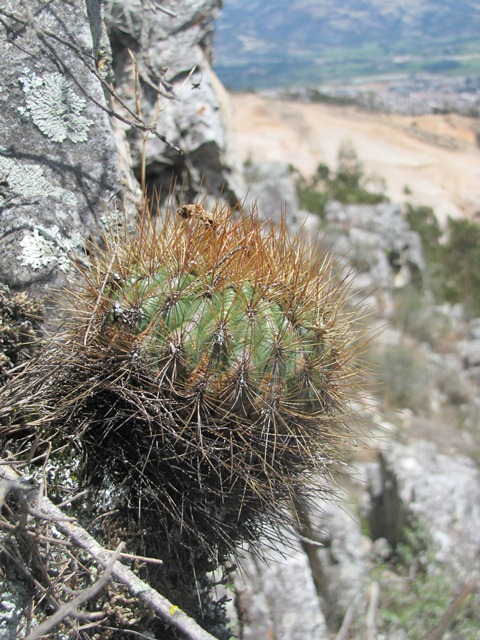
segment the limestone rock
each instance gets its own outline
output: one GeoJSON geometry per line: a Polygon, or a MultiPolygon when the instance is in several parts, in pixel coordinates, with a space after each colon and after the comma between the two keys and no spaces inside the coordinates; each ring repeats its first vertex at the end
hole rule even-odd
{"type": "Polygon", "coordinates": [[[424,262],[420,237],[416,232],[412,231],[403,215],[401,205],[380,203],[376,205],[346,205],[333,201],[327,204],[325,212],[326,220],[335,239],[335,252],[348,254],[359,270],[371,274],[371,284],[381,288],[390,289],[401,287],[409,283],[415,273],[424,269],[424,262]]]}
{"type": "Polygon", "coordinates": [[[120,189],[120,176],[117,164],[115,144],[106,110],[106,103],[101,84],[92,71],[99,54],[102,30],[101,0],[89,0],[88,7],[83,3],[42,2],[34,0],[28,3],[28,13],[23,3],[7,0],[2,7],[8,15],[0,32],[0,84],[4,89],[0,94],[0,208],[0,280],[15,289],[28,288],[37,293],[57,282],[61,271],[69,261],[68,254],[82,246],[86,237],[97,230],[108,207],[120,189]]]}
{"type": "Polygon", "coordinates": [[[141,116],[147,124],[155,123],[160,137],[149,135],[145,142],[138,131],[127,127],[126,132],[131,145],[133,160],[138,173],[144,155],[150,183],[166,195],[175,184],[187,199],[195,198],[198,193],[221,194],[234,200],[242,195],[243,184],[229,124],[230,110],[226,93],[213,72],[210,64],[213,23],[221,4],[218,0],[185,0],[181,2],[167,1],[155,6],[136,0],[110,0],[105,4],[109,33],[112,44],[117,91],[133,111],[137,110],[133,72],[135,64],[140,80],[137,89],[141,104],[141,116]],[[128,51],[132,52],[135,63],[128,51]]]}
{"type": "Polygon", "coordinates": [[[299,221],[299,205],[295,185],[292,179],[289,167],[285,163],[272,161],[259,163],[252,162],[245,167],[244,173],[248,191],[246,201],[247,206],[256,206],[261,217],[277,223],[279,222],[284,214],[289,231],[295,232],[299,221]]]}
{"type": "Polygon", "coordinates": [[[297,542],[294,547],[285,549],[283,554],[278,551],[268,551],[270,561],[266,564],[253,555],[246,554],[236,581],[237,599],[237,608],[239,612],[240,636],[243,640],[268,640],[272,638],[279,640],[326,640],[328,636],[326,625],[320,606],[307,557],[297,542]]]}
{"type": "Polygon", "coordinates": [[[339,502],[322,500],[317,502],[314,508],[310,507],[310,519],[312,530],[322,531],[324,544],[315,548],[315,561],[311,563],[313,570],[317,572],[316,580],[320,587],[325,603],[324,609],[329,625],[339,626],[352,604],[362,599],[368,579],[369,564],[368,558],[372,545],[371,540],[362,534],[358,515],[339,502]]]}
{"type": "Polygon", "coordinates": [[[370,504],[369,517],[373,538],[385,537],[393,547],[404,539],[405,524],[421,527],[421,536],[426,538],[437,562],[456,574],[480,577],[479,539],[480,521],[480,473],[473,461],[462,455],[449,456],[439,453],[435,445],[426,441],[419,441],[408,445],[392,443],[381,453],[379,466],[371,467],[369,474],[369,486],[370,504]]]}

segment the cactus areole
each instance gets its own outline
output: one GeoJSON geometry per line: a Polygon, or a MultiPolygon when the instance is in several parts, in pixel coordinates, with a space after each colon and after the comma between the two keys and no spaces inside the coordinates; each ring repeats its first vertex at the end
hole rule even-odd
{"type": "Polygon", "coordinates": [[[106,238],[104,250],[93,252],[92,265],[82,272],[70,288],[67,328],[58,346],[65,364],[59,379],[57,416],[73,427],[74,435],[85,454],[85,474],[91,484],[113,483],[128,490],[129,500],[136,499],[138,520],[144,523],[150,517],[168,544],[188,549],[191,558],[193,547],[222,556],[240,543],[257,539],[268,524],[284,518],[285,508],[314,478],[325,478],[344,455],[347,428],[344,386],[352,374],[352,336],[344,303],[348,286],[335,276],[331,260],[314,247],[306,248],[298,238],[290,239],[284,227],[277,229],[260,222],[254,212],[248,215],[222,208],[207,214],[200,205],[186,205],[176,212],[142,224],[130,238],[118,233],[106,238]]]}

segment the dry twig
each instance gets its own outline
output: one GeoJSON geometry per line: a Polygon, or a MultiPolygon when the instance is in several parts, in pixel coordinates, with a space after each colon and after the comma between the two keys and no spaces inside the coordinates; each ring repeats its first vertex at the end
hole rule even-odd
{"type": "Polygon", "coordinates": [[[429,635],[428,640],[441,640],[449,628],[454,618],[466,603],[468,599],[476,589],[478,585],[472,580],[466,584],[447,609],[441,619],[440,623],[433,633],[429,635]]]}
{"type": "MultiPolygon", "coordinates": [[[[163,621],[177,629],[188,640],[216,640],[213,636],[207,632],[179,608],[145,582],[136,576],[134,572],[117,561],[117,555],[112,556],[111,552],[102,547],[87,531],[69,518],[46,497],[42,497],[40,508],[35,512],[36,517],[46,519],[55,523],[56,528],[73,543],[90,554],[98,564],[106,568],[111,567],[109,571],[103,574],[106,582],[111,576],[124,585],[131,593],[157,613],[163,621]]],[[[8,483],[19,483],[22,479],[12,467],[6,465],[0,466],[0,478],[8,483]]],[[[28,502],[35,504],[39,491],[33,488],[27,495],[28,502]]],[[[61,621],[71,614],[73,601],[68,606],[68,612],[62,611],[61,621]]],[[[95,594],[89,594],[88,589],[81,593],[89,599],[95,594]]],[[[90,587],[98,588],[98,581],[90,587]]],[[[31,640],[40,636],[34,636],[27,639],[31,640]]]]}
{"type": "Polygon", "coordinates": [[[115,551],[100,578],[91,585],[83,590],[72,600],[62,605],[56,612],[41,623],[27,636],[26,640],[37,640],[48,633],[68,617],[74,618],[78,618],[78,608],[99,594],[110,580],[112,576],[112,570],[115,563],[118,559],[123,543],[121,543],[115,551]]]}
{"type": "Polygon", "coordinates": [[[367,640],[376,640],[377,635],[376,620],[378,612],[380,593],[379,585],[378,582],[372,582],[370,589],[370,595],[368,608],[367,612],[366,631],[366,636],[367,640]]]}

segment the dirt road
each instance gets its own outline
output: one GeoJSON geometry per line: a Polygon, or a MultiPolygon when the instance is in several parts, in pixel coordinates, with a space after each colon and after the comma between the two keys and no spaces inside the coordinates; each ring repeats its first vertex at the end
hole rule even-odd
{"type": "Polygon", "coordinates": [[[468,216],[480,210],[480,150],[476,138],[476,132],[480,132],[480,121],[454,114],[415,117],[367,113],[354,107],[340,107],[279,100],[252,94],[231,94],[237,138],[238,152],[242,160],[281,160],[292,164],[305,175],[310,175],[321,161],[335,168],[338,151],[342,143],[347,140],[352,142],[367,174],[383,178],[387,195],[395,202],[408,202],[432,206],[442,222],[449,216],[468,216]]]}

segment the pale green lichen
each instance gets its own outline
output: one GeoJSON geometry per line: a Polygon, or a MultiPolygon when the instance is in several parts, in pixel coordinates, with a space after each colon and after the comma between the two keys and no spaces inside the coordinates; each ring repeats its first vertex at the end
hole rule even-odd
{"type": "Polygon", "coordinates": [[[74,143],[87,141],[89,128],[93,125],[92,121],[81,115],[86,105],[86,100],[77,94],[73,84],[65,77],[59,73],[49,73],[39,78],[34,72],[25,71],[25,75],[20,78],[26,98],[26,107],[18,107],[21,115],[29,115],[34,123],[44,135],[55,142],[62,142],[67,139],[74,143]]]}
{"type": "Polygon", "coordinates": [[[58,226],[54,225],[49,228],[38,226],[24,236],[20,243],[22,251],[18,258],[23,264],[37,270],[41,268],[54,266],[64,272],[69,271],[72,267],[72,261],[71,254],[82,247],[82,239],[78,236],[70,238],[66,238],[62,235],[58,226]]]}
{"type": "Polygon", "coordinates": [[[70,191],[55,186],[44,177],[43,169],[40,165],[34,164],[21,163],[12,159],[4,157],[0,155],[0,182],[4,185],[2,189],[3,193],[0,192],[0,205],[5,201],[6,197],[19,196],[26,198],[51,196],[59,199],[67,206],[72,208],[77,206],[77,200],[74,194],[70,191]]]}

